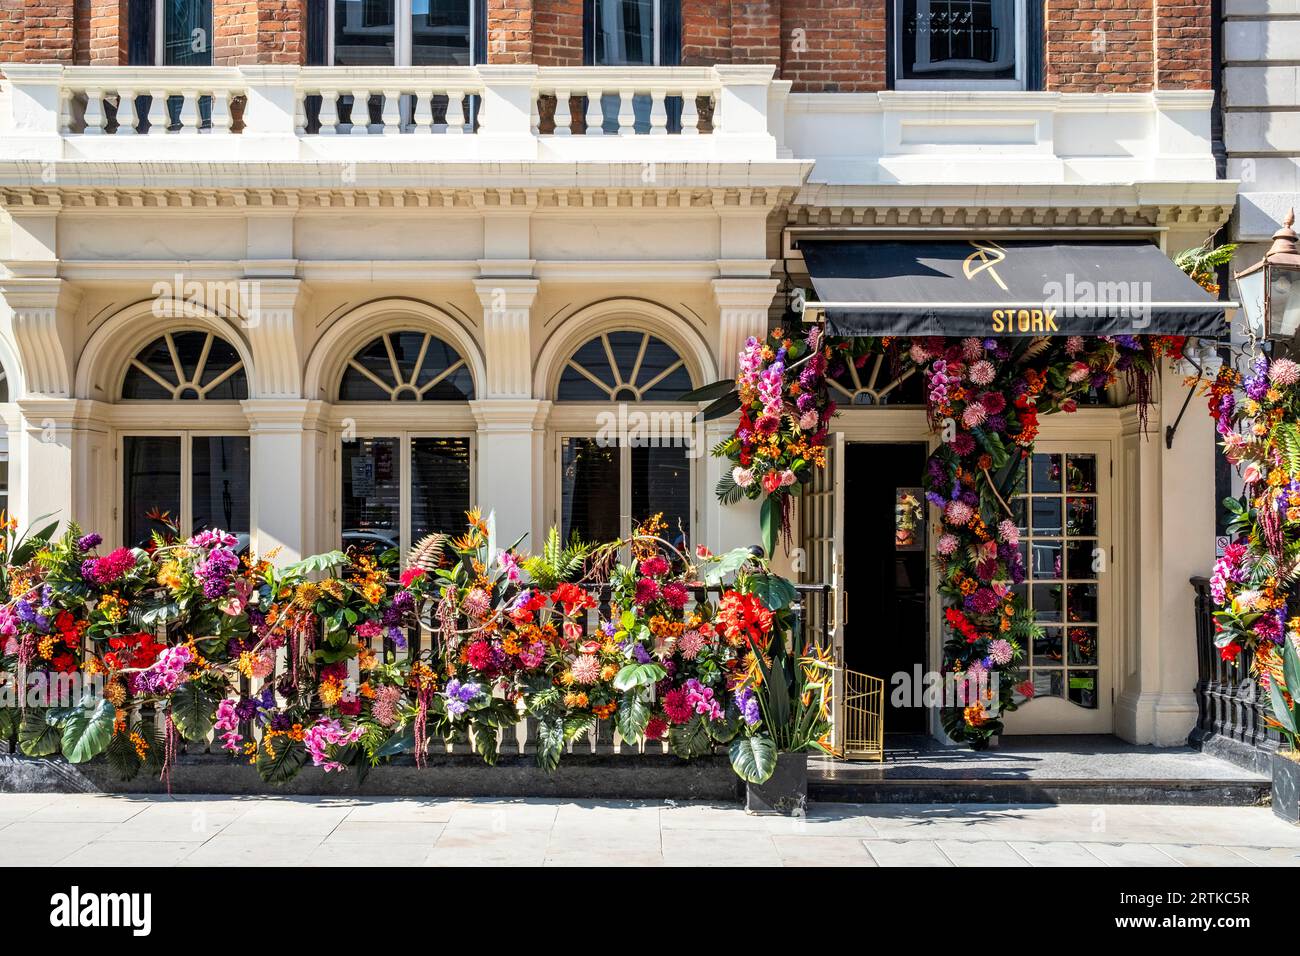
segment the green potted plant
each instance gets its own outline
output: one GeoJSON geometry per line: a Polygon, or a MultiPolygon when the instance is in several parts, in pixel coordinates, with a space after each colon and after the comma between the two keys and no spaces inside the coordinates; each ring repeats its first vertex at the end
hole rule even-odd
{"type": "Polygon", "coordinates": [[[731,742],[729,752],[733,769],[746,783],[746,811],[752,814],[801,815],[807,802],[807,756],[809,751],[831,752],[829,741],[833,663],[824,649],[804,645],[795,588],[780,576],[765,573],[748,575],[744,580],[745,591],[734,590],[724,593],[718,615],[730,640],[745,640],[750,650],[743,679],[736,685],[733,701],[739,717],[740,732],[731,742]]]}
{"type": "Polygon", "coordinates": [[[1260,671],[1261,681],[1266,684],[1271,715],[1268,723],[1280,730],[1288,746],[1274,755],[1272,770],[1272,805],[1275,814],[1292,823],[1300,823],[1300,704],[1294,695],[1300,687],[1300,657],[1290,637],[1285,637],[1281,645],[1281,667],[1271,662],[1260,671]]]}

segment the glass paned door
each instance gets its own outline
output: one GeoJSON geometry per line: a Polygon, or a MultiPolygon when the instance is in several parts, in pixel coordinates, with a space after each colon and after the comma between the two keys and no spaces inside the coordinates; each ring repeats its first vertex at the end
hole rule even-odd
{"type": "Polygon", "coordinates": [[[181,519],[181,498],[182,440],[180,436],[126,436],[123,441],[123,541],[127,546],[142,547],[148,544],[153,532],[166,533],[166,525],[160,518],[165,515],[170,520],[179,523],[181,519]]]}
{"type": "Polygon", "coordinates": [[[575,532],[586,541],[601,542],[629,535],[633,525],[659,513],[667,526],[664,536],[680,549],[690,543],[692,507],[691,466],[686,447],[612,446],[590,437],[562,437],[560,447],[560,531],[566,538],[575,532]]]}
{"type": "Polygon", "coordinates": [[[341,546],[380,554],[396,548],[403,557],[414,542],[432,532],[461,533],[472,495],[470,438],[462,437],[413,436],[408,434],[360,439],[341,442],[341,546]]]}
{"type": "Polygon", "coordinates": [[[1035,700],[1008,717],[1008,732],[1108,732],[1111,728],[1111,661],[1106,653],[1110,631],[1107,570],[1110,564],[1108,507],[1110,462],[1106,446],[1100,444],[1039,442],[1031,461],[1026,484],[1011,503],[1021,538],[1020,549],[1027,577],[1018,590],[1034,611],[1042,632],[1028,647],[1023,671],[1015,678],[1032,682],[1035,700]]]}

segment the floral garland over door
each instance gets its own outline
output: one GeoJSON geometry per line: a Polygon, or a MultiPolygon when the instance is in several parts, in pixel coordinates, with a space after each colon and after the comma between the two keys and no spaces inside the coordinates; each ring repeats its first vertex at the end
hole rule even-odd
{"type": "Polygon", "coordinates": [[[715,489],[722,503],[760,499],[764,545],[772,554],[780,535],[788,540],[790,507],[816,468],[824,467],[833,404],[826,383],[854,362],[859,368],[882,353],[900,376],[911,369],[923,375],[929,419],[941,442],[925,466],[925,496],[938,512],[939,530],[934,546],[946,628],[944,670],[951,682],[954,704],[942,710],[943,725],[951,737],[981,747],[1002,730],[1002,715],[1033,694],[1032,684],[1012,680],[1039,628],[1017,587],[1026,577],[1010,501],[1023,482],[1043,414],[1074,411],[1091,392],[1107,389],[1122,375],[1144,414],[1159,357],[1182,358],[1182,336],[862,339],[830,340],[815,326],[800,339],[775,329],[765,342],[751,337],[741,355],[735,396],[717,395],[709,414],[740,408],[737,430],[712,450],[734,464],[715,489]]]}

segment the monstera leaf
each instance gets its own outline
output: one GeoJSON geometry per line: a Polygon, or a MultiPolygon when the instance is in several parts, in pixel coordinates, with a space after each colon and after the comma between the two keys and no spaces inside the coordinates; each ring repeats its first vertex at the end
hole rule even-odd
{"type": "Polygon", "coordinates": [[[181,685],[172,696],[172,719],[178,731],[185,739],[196,742],[205,740],[213,728],[215,721],[215,710],[219,701],[213,694],[192,681],[181,685]]]}
{"type": "Polygon", "coordinates": [[[732,741],[729,750],[730,760],[735,773],[748,783],[761,784],[767,781],[775,771],[778,753],[775,745],[771,739],[762,735],[741,736],[732,741]]]}
{"type": "Polygon", "coordinates": [[[58,753],[61,743],[61,734],[56,722],[51,722],[50,716],[44,708],[29,708],[25,711],[19,730],[18,744],[22,753],[30,757],[45,757],[58,753]]]}
{"type": "Polygon", "coordinates": [[[70,763],[82,763],[102,752],[108,745],[112,735],[116,710],[113,704],[104,697],[97,701],[87,698],[62,721],[61,751],[70,763]]]}

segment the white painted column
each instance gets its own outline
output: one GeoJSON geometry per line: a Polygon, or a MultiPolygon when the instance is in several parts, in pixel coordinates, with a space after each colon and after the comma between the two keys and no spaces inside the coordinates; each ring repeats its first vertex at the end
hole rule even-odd
{"type": "Polygon", "coordinates": [[[524,534],[528,535],[522,546],[535,553],[540,549],[546,530],[544,518],[544,429],[552,402],[532,399],[487,399],[470,402],[470,406],[478,424],[477,442],[476,501],[485,511],[494,510],[498,543],[504,548],[524,534]]]}
{"type": "Polygon", "coordinates": [[[1215,503],[1213,460],[1214,422],[1191,406],[1179,425],[1172,448],[1165,449],[1164,428],[1180,408],[1186,393],[1181,375],[1165,369],[1159,383],[1160,406],[1152,408],[1146,436],[1140,433],[1135,413],[1128,414],[1116,475],[1131,503],[1123,510],[1116,536],[1117,560],[1114,571],[1122,576],[1117,589],[1122,593],[1121,633],[1115,641],[1117,660],[1116,734],[1131,742],[1169,746],[1184,745],[1198,715],[1193,689],[1198,675],[1191,576],[1208,574],[1214,561],[1215,503]]]}
{"type": "Polygon", "coordinates": [[[56,518],[61,524],[86,518],[74,513],[74,462],[76,402],[69,398],[20,399],[17,404],[21,413],[21,437],[17,451],[11,451],[11,470],[16,466],[21,475],[19,483],[21,498],[14,500],[13,509],[24,527],[38,521],[43,525],[56,518]]]}
{"type": "Polygon", "coordinates": [[[719,278],[712,281],[713,295],[719,311],[717,353],[720,375],[725,378],[735,377],[737,367],[737,356],[749,336],[761,338],[766,335],[769,311],[779,284],[778,280],[770,278],[719,278]]]}
{"type": "Polygon", "coordinates": [[[264,556],[279,548],[275,561],[281,565],[326,548],[320,539],[322,481],[317,473],[318,449],[325,439],[322,417],[324,402],[298,399],[249,399],[241,403],[249,424],[251,463],[251,508],[252,542],[255,553],[264,556]]]}
{"type": "MultiPolygon", "coordinates": [[[[704,474],[703,480],[697,488],[697,497],[701,496],[704,503],[701,510],[704,518],[704,542],[715,554],[739,547],[748,547],[762,544],[759,520],[760,501],[743,499],[732,505],[724,506],[717,501],[714,490],[723,473],[735,467],[729,459],[705,455],[697,465],[704,474]]],[[[705,447],[710,448],[733,433],[736,426],[735,415],[705,423],[705,447]]]]}

